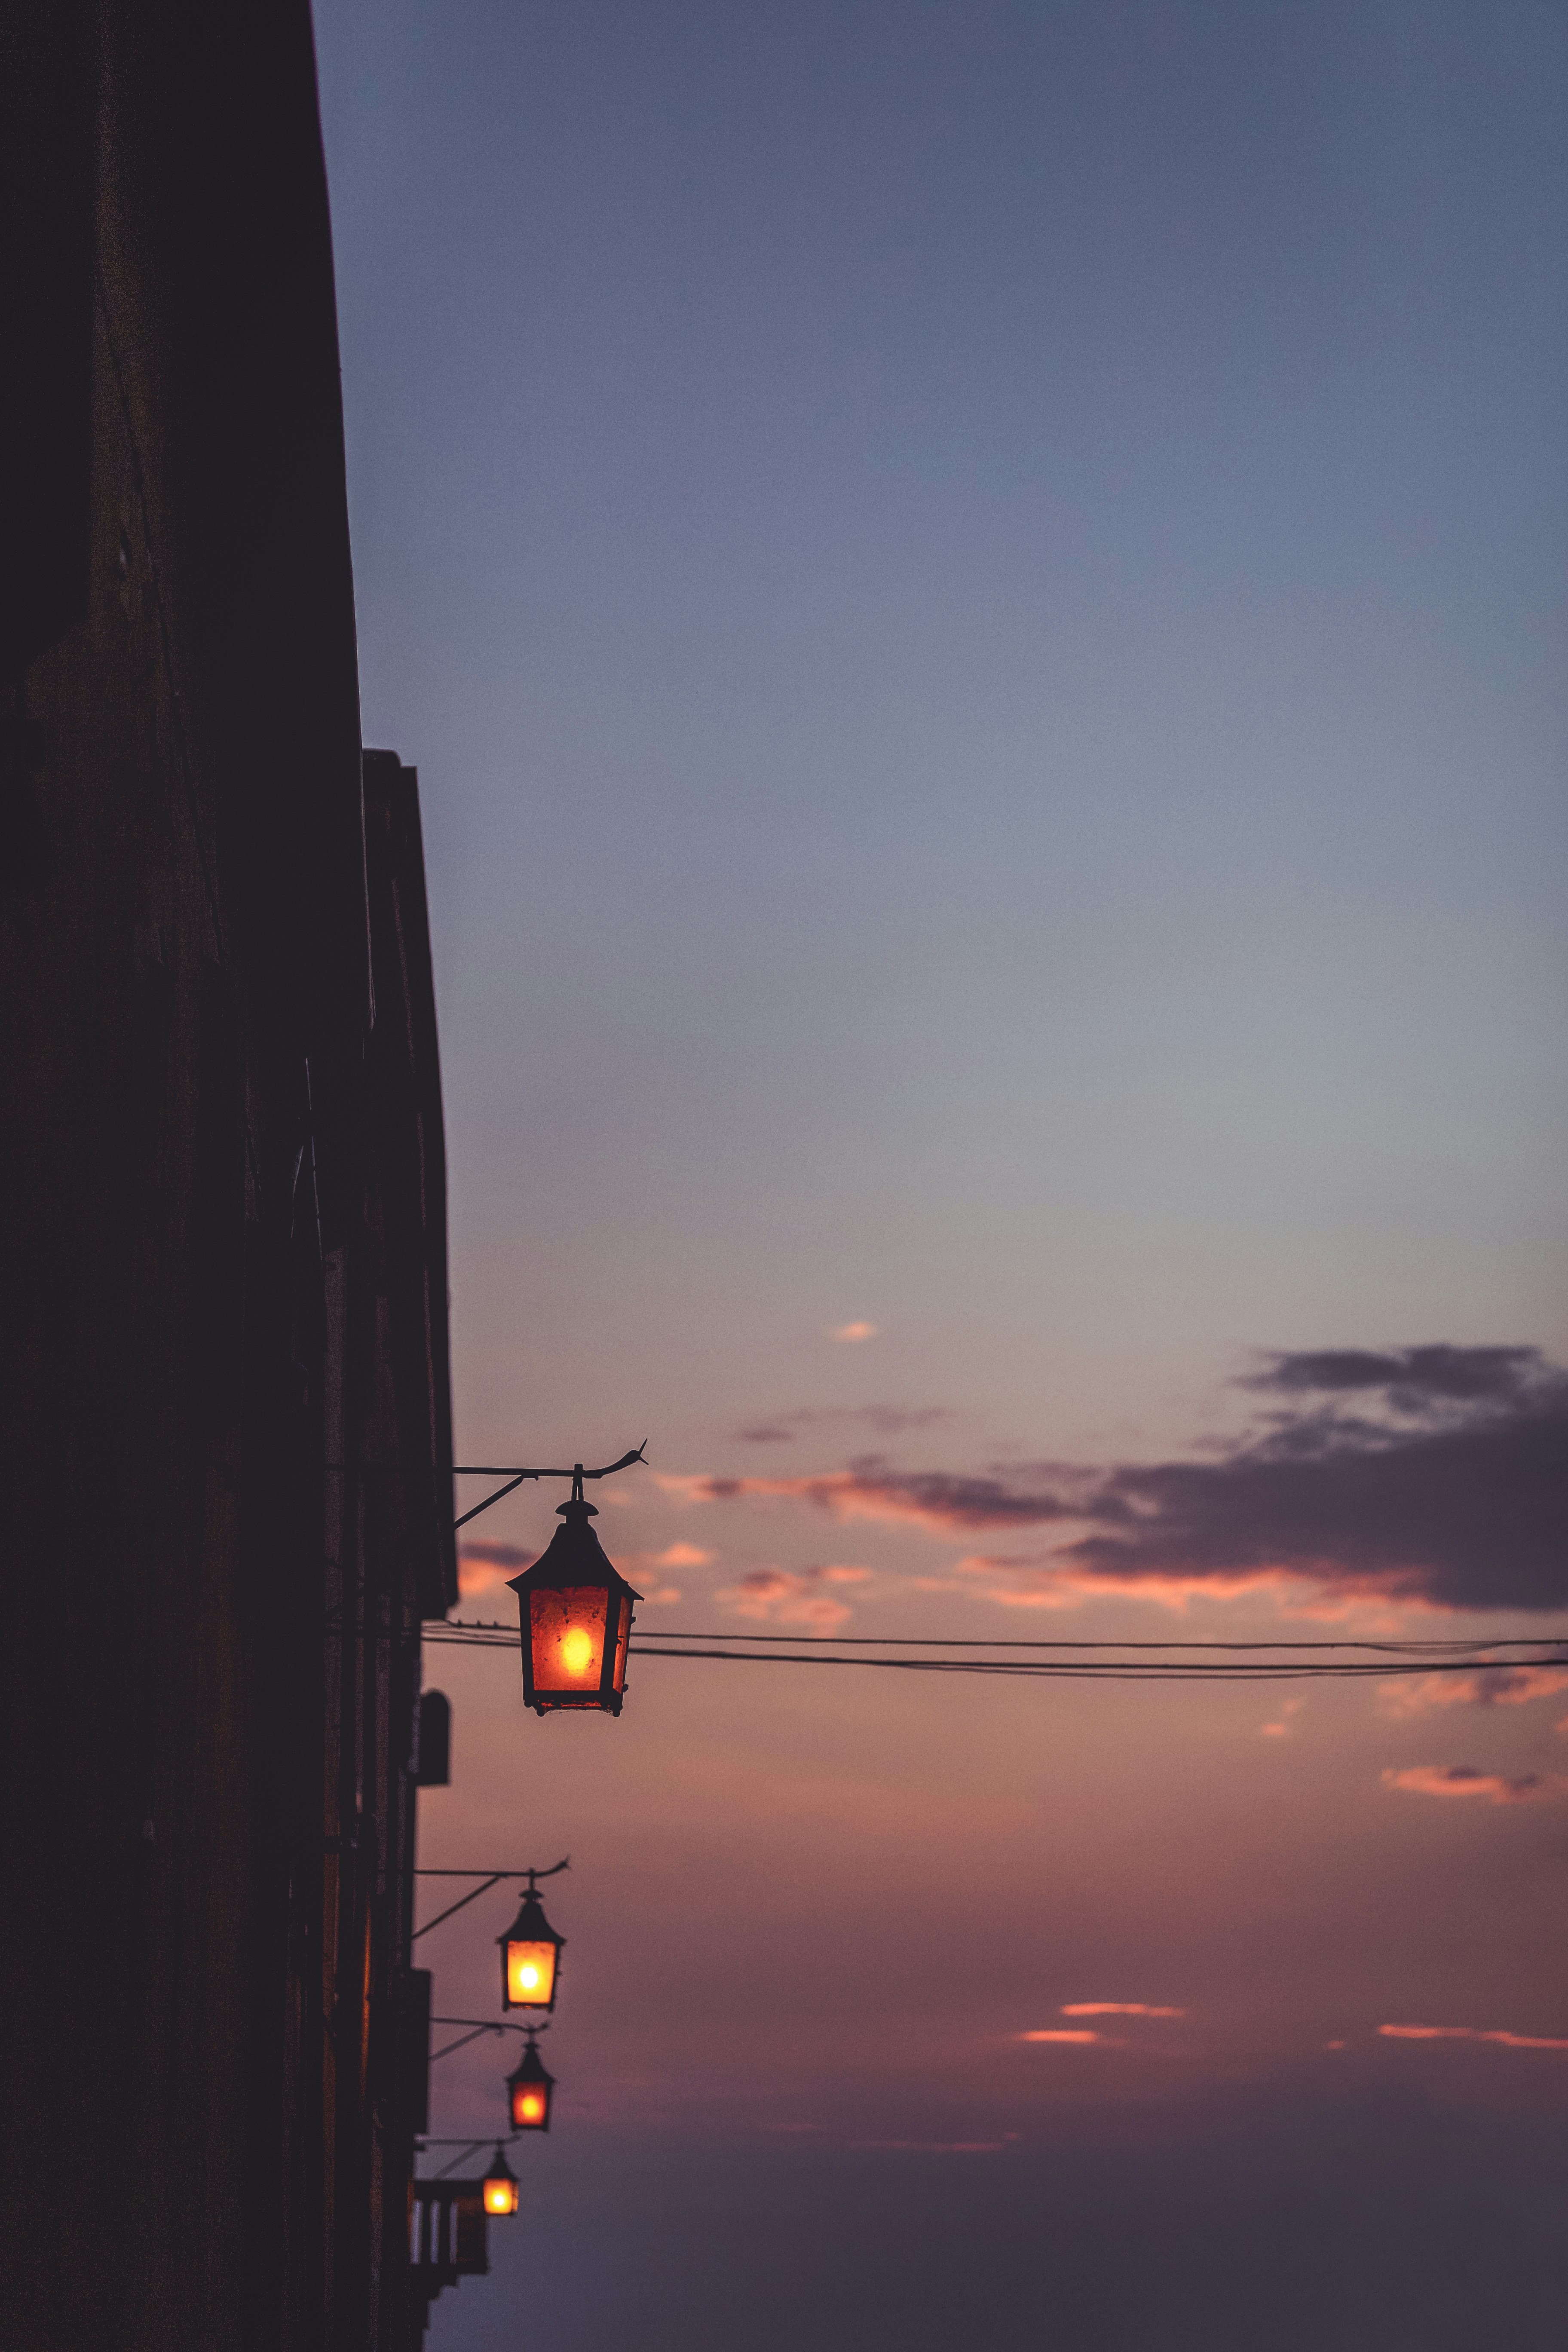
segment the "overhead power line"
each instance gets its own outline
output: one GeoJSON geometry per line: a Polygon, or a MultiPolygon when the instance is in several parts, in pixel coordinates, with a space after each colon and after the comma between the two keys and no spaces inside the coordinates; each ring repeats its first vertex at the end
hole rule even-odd
{"type": "MultiPolygon", "coordinates": [[[[1478,1655],[1497,1649],[1562,1647],[1560,1636],[1500,1637],[1492,1641],[1361,1641],[1080,1640],[1037,1637],[935,1637],[881,1634],[855,1636],[842,1633],[756,1633],[734,1630],[700,1632],[678,1629],[644,1630],[643,1642],[738,1642],[749,1643],[811,1643],[838,1647],[866,1646],[1100,1651],[1107,1650],[1312,1652],[1351,1650],[1394,1654],[1478,1655]]],[[[521,1635],[513,1626],[497,1622],[446,1621],[426,1629],[425,1640],[439,1640],[449,1634],[492,1634],[503,1637],[503,1645],[520,1646],[521,1635]]]]}
{"type": "MultiPolygon", "coordinates": [[[[1501,1672],[1530,1666],[1568,1666],[1568,1647],[1542,1638],[1515,1637],[1468,1644],[1453,1642],[1106,1642],[897,1636],[798,1635],[675,1633],[650,1636],[630,1644],[630,1655],[709,1662],[850,1666],[911,1673],[967,1674],[1016,1678],[1153,1681],[1321,1679],[1434,1674],[1501,1672]],[[1067,1655],[975,1657],[974,1650],[1065,1652],[1067,1655]],[[863,1654],[910,1648],[967,1654],[911,1656],[863,1654]],[[1142,1654],[1151,1652],[1178,1653],[1170,1658],[1142,1654]],[[1525,1650],[1528,1656],[1494,1654],[1525,1650]]],[[[502,1625],[458,1622],[427,1629],[424,1638],[434,1643],[518,1650],[521,1636],[502,1625]]]]}

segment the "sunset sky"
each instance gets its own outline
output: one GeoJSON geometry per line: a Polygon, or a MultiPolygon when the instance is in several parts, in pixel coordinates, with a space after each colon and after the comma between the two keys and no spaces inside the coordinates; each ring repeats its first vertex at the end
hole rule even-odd
{"type": "MultiPolygon", "coordinates": [[[[763,0],[316,1],[343,354],[365,733],[420,769],[447,1098],[458,1461],[649,1458],[601,1490],[599,1532],[657,1628],[1124,1641],[1568,1636],[1563,627],[1567,18],[1532,0],[763,0]]],[[[1102,1686],[636,1659],[620,1721],[525,1716],[515,1656],[439,1649],[426,1671],[454,1700],[454,1785],[423,1800],[423,1859],[451,1866],[573,1861],[547,1905],[568,1946],[546,2059],[561,2083],[552,2133],[515,2151],[523,2210],[491,2231],[493,2272],[438,2303],[432,2346],[687,2352],[1536,2352],[1559,2346],[1568,2075],[1568,1671],[1280,1685],[1102,1686]]],[[[462,1614],[499,1620],[561,1496],[529,1488],[469,1529],[462,1614]]],[[[443,2014],[495,2015],[499,1894],[421,1943],[443,2014]]],[[[498,2038],[437,2067],[434,2133],[495,2130],[510,2055],[498,2038]]]]}

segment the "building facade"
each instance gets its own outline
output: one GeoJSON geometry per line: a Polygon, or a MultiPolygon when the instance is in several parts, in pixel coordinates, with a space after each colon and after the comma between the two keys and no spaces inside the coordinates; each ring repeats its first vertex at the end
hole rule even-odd
{"type": "Polygon", "coordinates": [[[305,0],[220,10],[184,0],[6,0],[0,83],[5,325],[0,350],[0,1279],[4,1322],[0,1876],[0,2352],[409,2347],[425,2303],[409,2266],[409,2189],[424,2089],[424,1985],[409,1966],[420,1625],[455,1600],[442,1115],[416,778],[393,753],[361,751],[330,231],[305,0]]]}

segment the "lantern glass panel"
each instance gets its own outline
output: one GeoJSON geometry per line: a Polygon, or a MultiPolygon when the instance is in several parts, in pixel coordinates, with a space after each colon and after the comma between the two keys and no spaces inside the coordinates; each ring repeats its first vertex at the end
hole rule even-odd
{"type": "Polygon", "coordinates": [[[553,2079],[543,2065],[536,2048],[531,2044],[507,2084],[510,2119],[514,2130],[549,2130],[553,2079]]]}
{"type": "Polygon", "coordinates": [[[483,2200],[486,2213],[492,2216],[509,2215],[518,2211],[519,2183],[514,2179],[490,2175],[483,2183],[483,2200]]]}
{"type": "MultiPolygon", "coordinates": [[[[558,1589],[536,1588],[529,1594],[532,1678],[536,1693],[559,1704],[595,1706],[599,1702],[610,1595],[603,1583],[558,1589]]],[[[624,1677],[624,1640],[617,1643],[622,1681],[624,1677]]],[[[623,1603],[623,1611],[629,1623],[629,1606],[623,1603]]]]}
{"type": "Polygon", "coordinates": [[[513,2126],[519,2128],[542,2128],[545,2126],[549,2104],[547,2087],[539,2083],[514,2082],[511,2094],[511,2112],[513,2126]]]}
{"type": "Polygon", "coordinates": [[[552,2001],[557,1953],[554,1942],[509,1940],[506,1947],[507,2001],[512,2007],[550,2007],[552,2001]]]}
{"type": "Polygon", "coordinates": [[[630,1595],[624,1594],[620,1597],[611,1689],[617,1695],[623,1692],[625,1687],[628,1647],[632,1612],[630,1595]]]}

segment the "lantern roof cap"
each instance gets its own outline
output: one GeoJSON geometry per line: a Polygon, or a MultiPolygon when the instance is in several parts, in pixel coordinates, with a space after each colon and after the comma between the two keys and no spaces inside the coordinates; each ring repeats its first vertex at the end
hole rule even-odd
{"type": "Polygon", "coordinates": [[[500,2179],[514,2182],[517,2177],[511,2170],[507,2161],[502,2146],[498,2142],[491,2163],[488,2167],[484,2177],[486,2180],[500,2179]]]}
{"type": "Polygon", "coordinates": [[[637,1601],[642,1598],[619,1573],[609,1559],[588,1521],[595,1515],[595,1507],[576,1497],[556,1507],[564,1523],[557,1529],[545,1551],[531,1567],[508,1581],[509,1588],[521,1595],[535,1589],[560,1589],[586,1585],[604,1585],[637,1601]]]}
{"type": "Polygon", "coordinates": [[[517,1916],[510,1927],[496,1939],[503,1945],[512,1941],[553,1943],[559,1951],[566,1939],[552,1927],[543,1911],[541,1899],[535,1888],[531,1885],[522,1894],[517,1916]]]}
{"type": "Polygon", "coordinates": [[[555,2079],[545,2067],[531,2035],[515,2070],[507,2079],[509,2085],[521,2081],[539,2083],[552,2085],[555,2079]]]}

